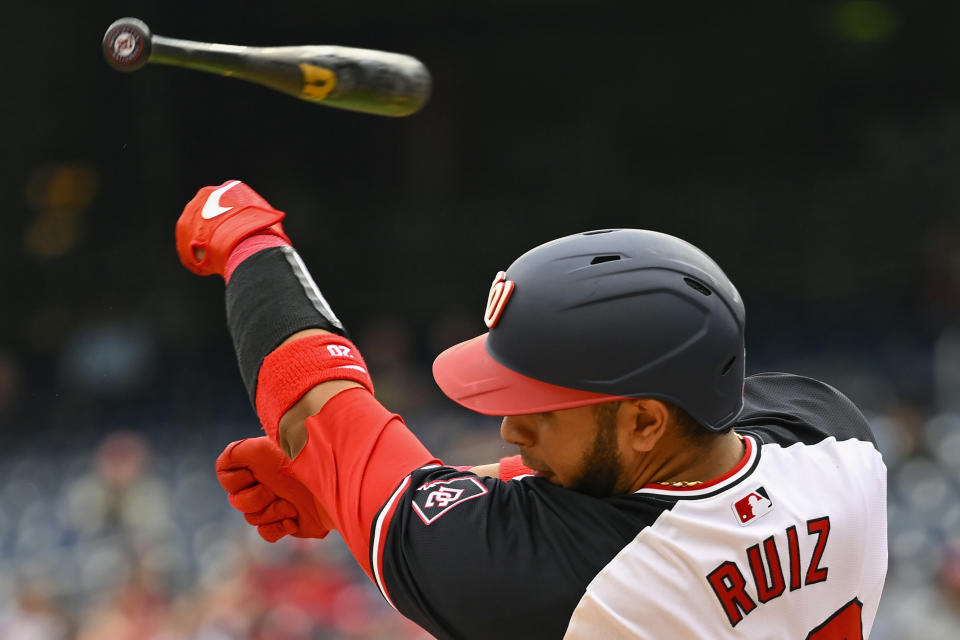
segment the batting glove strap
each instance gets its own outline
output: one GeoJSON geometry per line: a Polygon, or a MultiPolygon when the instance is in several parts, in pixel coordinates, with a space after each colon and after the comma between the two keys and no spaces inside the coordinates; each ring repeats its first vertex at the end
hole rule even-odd
{"type": "Polygon", "coordinates": [[[287,338],[301,330],[316,328],[343,335],[345,330],[316,286],[295,250],[289,245],[264,249],[247,257],[233,271],[226,288],[227,320],[242,377],[252,403],[257,398],[258,373],[265,358],[287,338]]]}
{"type": "Polygon", "coordinates": [[[255,403],[258,415],[267,434],[273,441],[277,442],[279,421],[285,413],[316,385],[330,380],[350,380],[358,383],[373,394],[373,384],[365,363],[355,345],[345,337],[328,334],[320,334],[297,339],[279,347],[265,358],[259,372],[255,403]]]}

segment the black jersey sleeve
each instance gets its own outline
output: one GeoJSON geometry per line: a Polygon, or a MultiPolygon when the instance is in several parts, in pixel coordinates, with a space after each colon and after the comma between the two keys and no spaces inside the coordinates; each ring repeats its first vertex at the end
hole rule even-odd
{"type": "Polygon", "coordinates": [[[764,373],[751,376],[746,379],[744,393],[745,408],[735,423],[735,430],[752,432],[765,442],[774,442],[787,446],[795,443],[814,444],[833,436],[840,441],[855,439],[871,442],[876,448],[876,440],[863,414],[846,396],[828,384],[806,377],[783,373],[764,373]]]}
{"type": "Polygon", "coordinates": [[[561,638],[589,582],[646,526],[651,525],[673,502],[641,502],[629,495],[598,499],[558,487],[546,481],[532,477],[506,482],[444,467],[422,469],[412,474],[386,528],[379,566],[386,598],[401,612],[438,638],[465,639],[522,638],[527,640],[561,638]]]}

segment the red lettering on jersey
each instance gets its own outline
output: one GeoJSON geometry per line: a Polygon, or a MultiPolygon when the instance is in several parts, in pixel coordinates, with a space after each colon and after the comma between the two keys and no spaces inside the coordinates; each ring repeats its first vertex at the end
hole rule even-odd
{"type": "Polygon", "coordinates": [[[799,546],[798,535],[796,526],[790,526],[786,531],[787,535],[790,566],[790,590],[794,591],[801,588],[801,570],[799,546]]]}
{"type": "Polygon", "coordinates": [[[769,569],[769,584],[767,578],[767,574],[761,557],[759,545],[754,545],[747,549],[747,554],[758,596],[760,602],[765,603],[781,595],[785,588],[785,581],[774,536],[771,536],[763,541],[764,553],[766,557],[766,564],[769,569]]]}
{"type": "Polygon", "coordinates": [[[730,623],[734,627],[742,620],[745,615],[750,613],[757,605],[745,591],[746,581],[739,567],[734,562],[728,561],[721,564],[708,575],[707,579],[718,599],[730,623]]]}
{"type": "Polygon", "coordinates": [[[808,534],[813,535],[815,532],[818,536],[816,544],[806,575],[805,585],[809,585],[827,580],[828,571],[827,567],[819,567],[826,545],[830,529],[830,521],[828,516],[808,521],[807,526],[808,534]]]}
{"type": "MultiPolygon", "coordinates": [[[[829,568],[820,566],[826,546],[830,529],[830,521],[828,515],[807,521],[808,535],[817,537],[803,584],[799,542],[797,528],[794,524],[785,530],[790,568],[790,591],[798,590],[803,586],[826,581],[829,568]]],[[[758,602],[763,604],[782,595],[786,588],[784,571],[775,537],[771,536],[745,550],[758,602]]],[[[716,567],[706,578],[717,597],[731,625],[735,626],[758,605],[747,591],[744,574],[736,562],[726,561],[716,567]]]]}
{"type": "Polygon", "coordinates": [[[806,640],[863,640],[862,603],[858,598],[854,598],[808,634],[806,640]]]}

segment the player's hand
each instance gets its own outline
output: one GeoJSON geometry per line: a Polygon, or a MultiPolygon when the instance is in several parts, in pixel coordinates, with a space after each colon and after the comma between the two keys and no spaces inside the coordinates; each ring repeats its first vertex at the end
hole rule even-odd
{"type": "Polygon", "coordinates": [[[255,234],[264,233],[275,235],[290,243],[280,224],[285,214],[275,209],[252,189],[238,180],[230,180],[218,186],[203,187],[186,206],[176,224],[176,243],[178,255],[183,265],[198,275],[224,274],[227,260],[231,252],[242,240],[255,234]]]}
{"type": "Polygon", "coordinates": [[[274,542],[286,535],[307,538],[321,538],[326,536],[332,525],[310,491],[287,471],[288,460],[276,444],[264,436],[230,443],[217,459],[216,470],[219,482],[228,493],[231,505],[243,513],[248,523],[257,527],[259,534],[267,541],[274,542]]]}

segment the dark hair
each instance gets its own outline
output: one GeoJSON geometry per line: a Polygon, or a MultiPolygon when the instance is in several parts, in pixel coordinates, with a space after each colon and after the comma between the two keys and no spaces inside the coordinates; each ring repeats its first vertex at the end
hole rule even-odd
{"type": "Polygon", "coordinates": [[[715,437],[728,433],[732,428],[732,424],[720,431],[711,431],[696,421],[689,413],[679,406],[669,402],[665,402],[670,411],[673,422],[679,435],[696,446],[706,445],[715,439],[715,437]]]}

